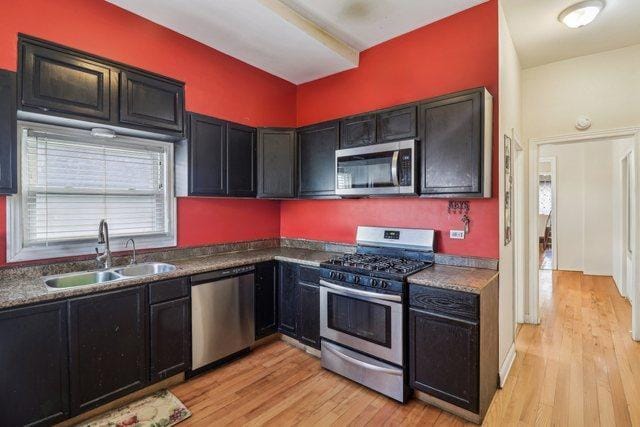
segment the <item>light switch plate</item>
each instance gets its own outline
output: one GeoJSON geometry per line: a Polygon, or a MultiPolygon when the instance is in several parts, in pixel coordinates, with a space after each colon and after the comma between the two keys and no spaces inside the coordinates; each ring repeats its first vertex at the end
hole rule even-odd
{"type": "Polygon", "coordinates": [[[465,234],[464,230],[450,230],[450,238],[453,239],[463,239],[465,238],[465,234]]]}

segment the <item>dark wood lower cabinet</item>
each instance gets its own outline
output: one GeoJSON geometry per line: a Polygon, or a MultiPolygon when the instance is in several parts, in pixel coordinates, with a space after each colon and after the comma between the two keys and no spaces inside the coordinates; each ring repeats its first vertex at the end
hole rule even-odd
{"type": "Polygon", "coordinates": [[[256,265],[255,276],[255,293],[254,297],[255,327],[255,338],[258,339],[265,337],[277,332],[278,328],[277,302],[278,278],[278,262],[267,262],[256,265]]]}
{"type": "Polygon", "coordinates": [[[178,299],[151,305],[150,310],[150,378],[152,382],[161,380],[188,369],[190,365],[191,346],[190,335],[191,328],[190,317],[190,297],[184,297],[178,299]]]}
{"type": "Polygon", "coordinates": [[[69,412],[68,389],[67,302],[57,302],[30,307],[6,310],[0,313],[0,426],[40,425],[50,425],[66,418],[69,412]]]}
{"type": "Polygon", "coordinates": [[[435,314],[413,308],[411,308],[409,314],[410,370],[411,385],[415,388],[450,403],[473,412],[478,412],[479,348],[479,330],[478,323],[435,314]]]}
{"type": "Polygon", "coordinates": [[[297,301],[298,297],[297,276],[297,267],[293,264],[283,262],[279,264],[279,293],[278,291],[279,312],[278,331],[284,334],[297,338],[297,301]]]}
{"type": "Polygon", "coordinates": [[[146,293],[146,287],[138,287],[69,300],[69,334],[71,414],[75,415],[132,392],[146,385],[148,376],[148,358],[147,354],[148,340],[147,327],[148,323],[146,293]]]}
{"type": "Polygon", "coordinates": [[[318,349],[320,348],[320,303],[319,286],[300,282],[298,282],[298,324],[297,326],[298,340],[302,343],[318,349]]]}

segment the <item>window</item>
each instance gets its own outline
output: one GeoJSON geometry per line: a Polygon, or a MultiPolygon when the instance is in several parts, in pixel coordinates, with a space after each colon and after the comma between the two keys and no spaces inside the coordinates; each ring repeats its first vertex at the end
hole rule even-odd
{"type": "Polygon", "coordinates": [[[19,138],[21,146],[21,176],[18,195],[8,198],[9,210],[8,261],[17,261],[93,253],[96,245],[98,224],[102,218],[108,220],[112,250],[122,250],[127,238],[134,237],[139,248],[175,246],[175,208],[172,177],[173,163],[173,147],[171,143],[121,136],[107,138],[95,136],[89,131],[23,123],[19,127],[19,138]]]}

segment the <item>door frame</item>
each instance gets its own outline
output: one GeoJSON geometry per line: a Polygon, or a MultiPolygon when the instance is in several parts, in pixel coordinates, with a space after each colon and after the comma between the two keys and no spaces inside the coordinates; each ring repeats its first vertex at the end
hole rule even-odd
{"type": "Polygon", "coordinates": [[[512,130],[512,140],[514,144],[515,151],[514,156],[514,238],[513,246],[514,256],[514,287],[515,291],[514,300],[514,320],[516,329],[518,323],[524,323],[525,319],[524,306],[525,308],[526,254],[525,201],[526,182],[525,165],[525,158],[526,152],[514,130],[512,130]]]}
{"type": "MultiPolygon", "coordinates": [[[[551,231],[552,235],[552,270],[558,270],[558,251],[557,249],[558,245],[557,222],[557,159],[554,155],[548,157],[543,157],[538,159],[538,163],[546,162],[551,164],[551,171],[552,203],[551,231]]],[[[539,177],[536,186],[536,191],[539,196],[539,177]]]]}
{"type": "MultiPolygon", "coordinates": [[[[529,303],[525,307],[525,319],[527,323],[540,324],[538,262],[537,221],[530,220],[536,217],[538,210],[538,192],[533,190],[537,187],[538,173],[538,163],[539,147],[548,144],[573,143],[611,139],[635,138],[634,151],[640,154],[640,127],[627,127],[608,130],[590,131],[550,137],[529,139],[529,241],[528,245],[529,251],[529,282],[528,291],[529,303]]],[[[640,268],[635,268],[634,274],[635,282],[635,299],[636,303],[632,304],[632,336],[634,340],[640,341],[640,308],[638,303],[640,298],[640,268]]],[[[634,255],[633,260],[635,266],[640,266],[640,254],[637,247],[640,240],[640,227],[635,227],[634,255]]],[[[636,189],[640,189],[640,173],[638,169],[640,162],[636,161],[634,166],[636,189]]],[[[635,206],[640,206],[640,191],[636,191],[635,200],[635,206]]]]}

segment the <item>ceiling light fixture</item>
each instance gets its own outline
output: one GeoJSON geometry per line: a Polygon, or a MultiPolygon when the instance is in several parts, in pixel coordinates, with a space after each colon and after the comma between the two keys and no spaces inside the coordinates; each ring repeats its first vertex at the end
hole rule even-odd
{"type": "Polygon", "coordinates": [[[578,28],[586,25],[592,22],[604,7],[605,6],[604,1],[598,0],[587,0],[573,5],[562,11],[558,17],[558,20],[570,28],[578,28]]]}

